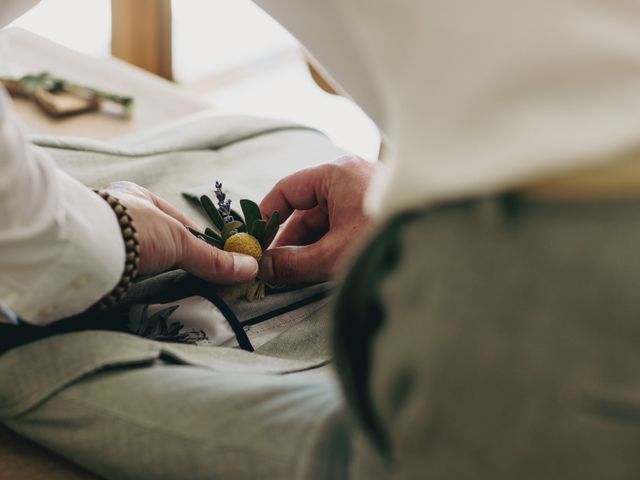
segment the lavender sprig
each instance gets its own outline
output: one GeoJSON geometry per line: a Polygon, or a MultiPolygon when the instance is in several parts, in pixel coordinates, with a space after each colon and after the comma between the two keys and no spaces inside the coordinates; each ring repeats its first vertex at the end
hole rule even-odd
{"type": "MultiPolygon", "coordinates": [[[[226,195],[222,189],[222,183],[216,180],[215,185],[215,194],[218,201],[218,210],[222,216],[225,224],[235,221],[235,220],[231,211],[231,205],[232,201],[230,199],[226,199],[226,195]]],[[[238,230],[231,230],[230,235],[238,234],[238,230]]]]}

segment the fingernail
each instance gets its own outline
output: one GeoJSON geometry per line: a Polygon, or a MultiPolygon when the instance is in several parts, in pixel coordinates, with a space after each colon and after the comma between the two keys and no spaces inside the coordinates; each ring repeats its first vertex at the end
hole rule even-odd
{"type": "Polygon", "coordinates": [[[234,256],[234,276],[237,278],[246,278],[255,276],[258,268],[256,260],[252,257],[246,255],[238,254],[234,256]]]}
{"type": "Polygon", "coordinates": [[[273,265],[273,256],[265,253],[262,257],[260,262],[259,269],[259,277],[263,280],[268,281],[272,281],[275,277],[273,265]]]}

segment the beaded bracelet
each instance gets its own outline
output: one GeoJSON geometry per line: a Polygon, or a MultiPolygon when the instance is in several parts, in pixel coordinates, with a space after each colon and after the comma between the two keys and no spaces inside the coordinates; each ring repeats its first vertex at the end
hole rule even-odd
{"type": "Polygon", "coordinates": [[[95,306],[100,310],[105,311],[111,306],[120,301],[130,287],[133,281],[137,277],[140,258],[140,249],[137,231],[133,224],[133,220],[129,215],[125,206],[121,204],[117,198],[104,191],[98,190],[93,190],[107,202],[117,216],[125,246],[126,259],[123,274],[117,286],[100,300],[95,306]]]}

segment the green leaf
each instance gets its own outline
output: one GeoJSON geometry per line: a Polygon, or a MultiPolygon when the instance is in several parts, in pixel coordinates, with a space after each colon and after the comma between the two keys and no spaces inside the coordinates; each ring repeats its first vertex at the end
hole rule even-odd
{"type": "Polygon", "coordinates": [[[153,314],[150,318],[150,320],[155,321],[159,323],[162,322],[166,325],[170,317],[179,307],[179,304],[174,306],[168,307],[160,310],[153,314]]]}
{"type": "Polygon", "coordinates": [[[216,238],[208,236],[209,235],[201,235],[201,236],[204,240],[208,244],[220,249],[224,248],[223,247],[223,243],[221,239],[216,238]]]}
{"type": "Polygon", "coordinates": [[[207,214],[217,228],[221,231],[224,227],[224,220],[222,216],[210,198],[203,194],[200,199],[201,204],[207,214]]]}
{"type": "Polygon", "coordinates": [[[152,316],[149,320],[149,327],[145,333],[145,337],[152,339],[156,337],[162,333],[162,324],[158,321],[156,317],[152,316]]]}
{"type": "Polygon", "coordinates": [[[187,228],[192,234],[198,238],[203,240],[207,243],[216,247],[221,248],[223,246],[221,238],[216,232],[209,228],[205,229],[205,233],[200,232],[192,228],[187,226],[187,228]]]}
{"type": "Polygon", "coordinates": [[[168,337],[173,337],[177,336],[184,327],[185,326],[181,323],[179,322],[175,322],[168,326],[169,327],[166,333],[167,338],[168,337]]]}
{"type": "Polygon", "coordinates": [[[225,242],[229,238],[231,231],[235,230],[241,227],[242,226],[242,222],[238,221],[233,221],[225,225],[222,231],[222,241],[225,242]]]}
{"type": "Polygon", "coordinates": [[[187,230],[195,236],[198,237],[202,235],[202,232],[199,232],[199,231],[188,226],[186,226],[187,230]]]}
{"type": "Polygon", "coordinates": [[[221,236],[216,232],[210,228],[206,228],[204,232],[205,235],[221,241],[221,236]]]}
{"type": "Polygon", "coordinates": [[[150,323],[148,313],[149,305],[145,304],[140,314],[140,322],[138,327],[136,333],[141,336],[146,336],[146,334],[150,328],[150,323]]]}
{"type": "Polygon", "coordinates": [[[254,222],[249,233],[254,237],[260,242],[264,239],[263,238],[267,223],[266,221],[260,219],[255,221],[254,222]]]}
{"type": "Polygon", "coordinates": [[[279,226],[280,222],[280,216],[279,211],[274,211],[268,221],[264,232],[262,241],[261,242],[261,246],[266,249],[266,243],[270,241],[272,236],[275,232],[279,226]]]}
{"type": "Polygon", "coordinates": [[[169,319],[173,312],[180,306],[173,306],[160,310],[150,317],[150,321],[153,325],[153,329],[149,333],[149,337],[154,337],[165,336],[170,329],[169,319]]]}
{"type": "Polygon", "coordinates": [[[235,209],[231,209],[231,213],[235,220],[241,221],[243,223],[243,227],[240,229],[243,230],[245,229],[245,220],[241,214],[236,210],[235,209]]]}
{"type": "Polygon", "coordinates": [[[239,201],[244,215],[245,223],[247,227],[247,231],[251,234],[252,227],[256,220],[262,220],[262,216],[258,205],[254,202],[247,199],[243,199],[239,201]]]}

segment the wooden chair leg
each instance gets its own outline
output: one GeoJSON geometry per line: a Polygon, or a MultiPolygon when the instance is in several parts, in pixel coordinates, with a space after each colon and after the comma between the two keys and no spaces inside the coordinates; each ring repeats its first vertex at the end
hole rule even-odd
{"type": "Polygon", "coordinates": [[[172,23],[171,0],[112,0],[112,54],[116,57],[170,80],[172,79],[172,23]]]}

